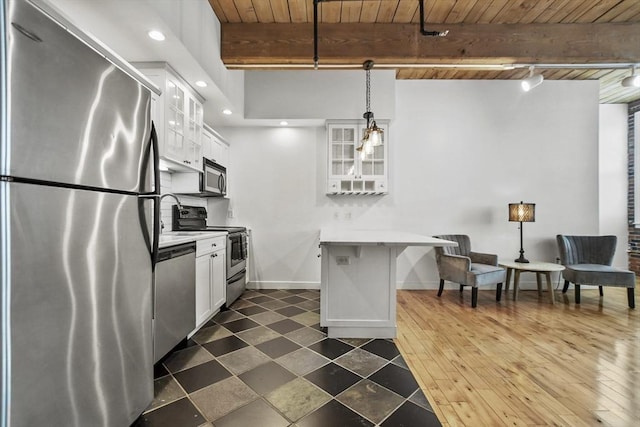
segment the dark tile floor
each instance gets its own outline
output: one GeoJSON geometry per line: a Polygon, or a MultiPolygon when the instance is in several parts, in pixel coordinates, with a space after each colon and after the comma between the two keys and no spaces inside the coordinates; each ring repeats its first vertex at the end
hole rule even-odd
{"type": "Polygon", "coordinates": [[[249,290],[229,309],[218,314],[184,345],[167,356],[155,369],[155,400],[133,426],[176,427],[206,426],[225,427],[332,427],[337,426],[428,427],[441,425],[392,340],[329,339],[319,326],[320,291],[304,290],[249,290]]]}

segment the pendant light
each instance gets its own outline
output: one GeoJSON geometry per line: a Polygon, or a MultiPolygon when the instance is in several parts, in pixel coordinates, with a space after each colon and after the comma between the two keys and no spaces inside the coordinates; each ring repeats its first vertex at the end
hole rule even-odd
{"type": "Polygon", "coordinates": [[[374,60],[368,60],[363,63],[363,67],[366,73],[366,110],[362,117],[366,120],[366,128],[360,145],[356,150],[361,152],[361,158],[364,159],[365,155],[374,153],[374,147],[382,145],[383,141],[383,130],[378,127],[374,119],[374,115],[370,107],[370,71],[374,65],[374,60]]]}

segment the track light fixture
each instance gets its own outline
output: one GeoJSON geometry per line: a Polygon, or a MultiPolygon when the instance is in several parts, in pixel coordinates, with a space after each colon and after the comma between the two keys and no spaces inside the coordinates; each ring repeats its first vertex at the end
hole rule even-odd
{"type": "Polygon", "coordinates": [[[636,73],[636,69],[635,65],[631,67],[631,75],[625,78],[621,81],[621,85],[624,87],[640,87],[640,75],[636,73]]]}
{"type": "Polygon", "coordinates": [[[529,69],[530,70],[529,75],[527,78],[521,81],[521,86],[524,91],[527,92],[539,85],[543,82],[544,78],[542,74],[534,74],[534,66],[530,66],[529,69]]]}

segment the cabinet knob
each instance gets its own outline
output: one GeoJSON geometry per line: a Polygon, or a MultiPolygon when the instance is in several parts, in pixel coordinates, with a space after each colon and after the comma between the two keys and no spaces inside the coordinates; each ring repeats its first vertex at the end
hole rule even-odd
{"type": "Polygon", "coordinates": [[[215,243],[214,243],[210,246],[215,247],[218,245],[215,243]]]}

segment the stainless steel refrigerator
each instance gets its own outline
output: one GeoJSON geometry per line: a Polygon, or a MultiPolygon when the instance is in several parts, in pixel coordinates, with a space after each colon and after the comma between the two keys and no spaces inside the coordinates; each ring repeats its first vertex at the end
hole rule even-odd
{"type": "Polygon", "coordinates": [[[119,58],[110,58],[91,37],[80,34],[44,3],[29,0],[1,0],[1,93],[0,221],[2,364],[0,372],[1,426],[128,426],[147,407],[153,396],[152,312],[152,283],[154,251],[157,247],[158,220],[157,191],[153,191],[153,159],[157,159],[150,116],[151,92],[152,88],[119,58]]]}

